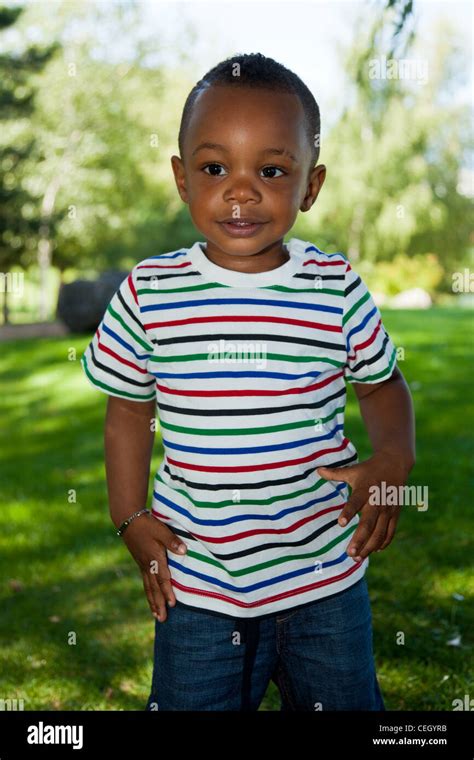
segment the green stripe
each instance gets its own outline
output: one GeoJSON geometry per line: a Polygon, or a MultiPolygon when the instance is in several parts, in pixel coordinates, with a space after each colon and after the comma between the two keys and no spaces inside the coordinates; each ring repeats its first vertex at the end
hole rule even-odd
{"type": "Polygon", "coordinates": [[[217,560],[193,551],[191,548],[185,553],[193,558],[222,569],[229,575],[234,577],[238,577],[252,573],[290,561],[313,558],[324,554],[336,545],[347,538],[357,528],[357,524],[349,528],[339,536],[318,550],[312,552],[296,555],[288,555],[255,565],[233,571],[217,560]]]}
{"type": "Polygon", "coordinates": [[[107,391],[113,392],[121,396],[128,398],[136,399],[149,400],[155,398],[156,392],[154,391],[150,394],[142,395],[134,394],[119,390],[113,387],[99,381],[94,378],[91,374],[87,366],[87,362],[84,355],[81,359],[81,363],[87,375],[90,380],[94,385],[107,391]]]}
{"type": "MultiPolygon", "coordinates": [[[[238,502],[239,505],[260,505],[267,506],[280,501],[287,501],[301,495],[314,492],[327,482],[324,478],[320,478],[313,486],[295,491],[290,494],[285,494],[264,499],[243,499],[238,502]]],[[[229,500],[213,503],[198,501],[194,499],[186,492],[182,489],[176,489],[172,489],[179,493],[196,508],[217,509],[229,506],[235,506],[236,502],[229,500]]],[[[157,471],[155,478],[170,488],[171,488],[163,479],[157,471]]]]}
{"type": "Polygon", "coordinates": [[[136,334],[123,319],[112,307],[109,303],[108,309],[107,309],[110,313],[124,328],[142,347],[149,351],[153,351],[153,348],[151,347],[136,334]]]}
{"type": "Polygon", "coordinates": [[[338,296],[340,297],[344,297],[344,291],[326,288],[316,288],[316,287],[305,289],[300,289],[287,287],[287,286],[276,285],[274,286],[269,286],[261,289],[275,290],[283,292],[306,293],[318,293],[338,296]]]}
{"type": "Polygon", "coordinates": [[[159,289],[155,288],[143,288],[137,289],[137,294],[147,294],[160,293],[160,295],[165,295],[169,293],[182,293],[195,291],[199,291],[218,288],[221,287],[227,287],[231,288],[234,286],[221,285],[217,283],[211,283],[207,284],[189,286],[185,287],[168,289],[160,291],[159,289]]]}
{"type": "MultiPolygon", "coordinates": [[[[181,293],[199,291],[220,288],[232,288],[234,287],[219,283],[209,283],[205,284],[177,288],[173,288],[159,291],[157,288],[143,288],[137,289],[137,294],[151,294],[159,292],[162,296],[171,293],[181,293]]],[[[262,286],[259,290],[273,290],[282,292],[299,293],[318,293],[343,297],[344,291],[327,288],[317,288],[313,287],[304,289],[287,287],[288,286],[273,285],[275,286],[262,286]]]]}
{"type": "Polygon", "coordinates": [[[365,302],[370,298],[370,296],[369,292],[365,292],[367,293],[357,302],[354,305],[345,316],[344,316],[342,321],[344,325],[351,317],[363,304],[365,302]]]}
{"type": "Polygon", "coordinates": [[[388,368],[374,375],[370,375],[366,378],[360,380],[351,375],[346,375],[346,380],[352,380],[357,383],[364,383],[377,380],[387,375],[390,371],[392,367],[395,360],[396,352],[396,348],[394,348],[389,364],[388,368]]]}
{"type": "MultiPolygon", "coordinates": [[[[340,362],[329,358],[323,357],[301,356],[303,357],[270,353],[261,358],[266,358],[275,360],[293,362],[324,362],[332,365],[336,367],[340,367],[344,366],[344,362],[340,362]]],[[[209,352],[205,353],[189,354],[184,355],[168,356],[164,357],[160,356],[150,356],[150,361],[157,362],[192,361],[197,361],[209,359],[209,352]]]]}
{"type": "MultiPolygon", "coordinates": [[[[307,427],[314,427],[314,420],[310,420],[296,421],[298,422],[271,426],[240,429],[230,428],[232,429],[219,429],[215,430],[209,429],[200,429],[191,427],[174,425],[170,423],[166,423],[160,420],[160,427],[182,433],[196,435],[236,435],[259,434],[265,434],[307,427]]],[[[334,412],[322,419],[322,422],[326,422],[334,418],[337,413],[344,413],[344,407],[338,407],[334,412]]]]}

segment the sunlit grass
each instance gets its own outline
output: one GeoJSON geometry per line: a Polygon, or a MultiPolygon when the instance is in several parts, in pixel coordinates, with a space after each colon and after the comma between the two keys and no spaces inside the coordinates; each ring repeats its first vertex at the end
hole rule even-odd
{"type": "MultiPolygon", "coordinates": [[[[144,710],[151,682],[154,623],[148,609],[138,568],[114,534],[108,511],[104,474],[102,429],[106,395],[92,390],[82,372],[78,359],[91,336],[69,336],[62,338],[2,343],[3,421],[0,434],[0,454],[2,461],[2,530],[0,534],[0,572],[2,580],[1,648],[0,653],[1,697],[25,698],[25,709],[102,710],[144,710]],[[76,361],[69,361],[71,347],[76,350],[76,361]]],[[[417,463],[409,483],[429,487],[429,509],[423,513],[410,506],[403,512],[395,539],[387,551],[371,557],[368,578],[372,602],[375,653],[382,690],[389,710],[452,709],[452,700],[474,692],[473,639],[474,628],[472,410],[468,403],[472,386],[472,314],[463,311],[434,309],[428,312],[384,311],[384,321],[395,343],[405,349],[405,361],[399,364],[412,389],[417,415],[417,463]]],[[[348,401],[346,433],[356,445],[362,460],[371,451],[351,388],[348,401]]],[[[261,710],[277,710],[280,704],[276,687],[271,683],[261,710]]],[[[152,471],[159,465],[162,450],[157,436],[152,471]]]]}

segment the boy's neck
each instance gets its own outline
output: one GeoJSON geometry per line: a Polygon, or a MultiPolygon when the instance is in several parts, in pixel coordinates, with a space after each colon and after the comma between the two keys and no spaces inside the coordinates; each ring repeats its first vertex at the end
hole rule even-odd
{"type": "Polygon", "coordinates": [[[224,253],[213,245],[206,242],[203,249],[205,256],[213,263],[223,268],[245,274],[255,274],[273,270],[285,264],[290,258],[290,254],[288,249],[282,242],[276,247],[268,247],[257,253],[244,255],[224,253]]]}

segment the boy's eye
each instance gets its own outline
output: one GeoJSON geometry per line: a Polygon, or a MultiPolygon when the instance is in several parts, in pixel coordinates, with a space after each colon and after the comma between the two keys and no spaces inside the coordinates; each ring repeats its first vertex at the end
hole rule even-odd
{"type": "MultiPolygon", "coordinates": [[[[216,163],[211,163],[202,168],[204,169],[202,170],[206,171],[206,169],[210,167],[219,169],[223,169],[224,168],[220,165],[216,163]]],[[[212,175],[210,176],[221,176],[221,175],[212,171],[213,172],[208,172],[212,175]]]]}
{"type": "MultiPolygon", "coordinates": [[[[211,163],[203,167],[203,172],[204,170],[212,176],[223,176],[218,173],[220,169],[224,169],[221,165],[216,163],[211,163]],[[210,169],[209,173],[205,170],[210,169]]],[[[280,176],[286,173],[281,169],[275,166],[263,167],[262,171],[266,172],[270,171],[271,172],[280,172],[280,176]]],[[[276,175],[266,175],[266,178],[274,178],[276,175]]]]}
{"type": "MultiPolygon", "coordinates": [[[[281,169],[275,166],[269,166],[267,167],[263,167],[265,168],[261,171],[278,171],[283,174],[287,173],[281,169]]],[[[266,177],[269,178],[274,178],[272,177],[266,177]]]]}

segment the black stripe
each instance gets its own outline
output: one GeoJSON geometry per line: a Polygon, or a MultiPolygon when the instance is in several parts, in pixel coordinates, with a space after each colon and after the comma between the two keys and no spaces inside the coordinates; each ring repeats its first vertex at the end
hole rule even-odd
{"type": "MultiPolygon", "coordinates": [[[[228,560],[243,558],[262,551],[276,548],[305,546],[333,527],[337,524],[337,519],[334,519],[322,526],[306,537],[297,541],[286,541],[261,544],[257,546],[248,548],[240,551],[227,554],[212,552],[212,556],[217,559],[228,560]]],[[[174,528],[170,528],[173,532],[178,533],[191,540],[196,541],[197,539],[192,535],[183,530],[179,531],[174,528]]]]}
{"type": "Polygon", "coordinates": [[[132,380],[128,377],[111,368],[97,360],[92,343],[90,345],[92,361],[95,366],[103,371],[109,375],[113,376],[126,383],[127,384],[135,387],[148,388],[157,383],[154,379],[148,382],[143,382],[132,380]]]}
{"type": "Polygon", "coordinates": [[[266,334],[218,333],[219,334],[177,335],[169,338],[157,339],[152,339],[152,343],[161,346],[203,341],[210,342],[222,339],[227,340],[258,341],[290,343],[291,344],[312,346],[337,351],[346,352],[346,345],[291,336],[275,335],[266,334]]]}
{"type": "Polygon", "coordinates": [[[159,409],[179,414],[199,415],[208,416],[240,416],[260,414],[271,414],[302,409],[316,409],[322,407],[327,403],[342,396],[346,393],[346,387],[344,386],[339,390],[326,398],[310,403],[306,403],[270,409],[266,407],[239,409],[224,409],[220,408],[206,409],[190,409],[159,403],[159,409]]]}
{"type": "MultiPolygon", "coordinates": [[[[171,471],[168,464],[165,464],[164,470],[172,480],[181,482],[189,488],[201,491],[216,491],[229,489],[231,490],[238,489],[242,491],[264,488],[268,487],[269,485],[274,486],[296,483],[305,479],[314,473],[316,467],[321,465],[314,465],[302,473],[285,478],[275,480],[271,479],[254,483],[220,484],[205,484],[191,481],[182,476],[176,474],[171,471]]],[[[357,459],[357,453],[348,458],[340,460],[325,466],[336,467],[341,467],[351,463],[357,459]]]]}
{"type": "Polygon", "coordinates": [[[136,277],[136,280],[146,282],[150,280],[156,281],[157,280],[164,280],[174,278],[201,277],[200,273],[196,271],[183,271],[185,272],[180,272],[168,274],[164,274],[142,275],[136,277]]]}
{"type": "Polygon", "coordinates": [[[300,273],[294,275],[295,279],[314,280],[317,278],[318,280],[322,280],[326,282],[331,281],[341,281],[345,280],[345,274],[339,275],[329,274],[325,275],[313,274],[314,273],[300,273]]]}
{"type": "Polygon", "coordinates": [[[346,288],[344,292],[344,296],[347,298],[348,295],[355,289],[361,285],[361,278],[357,275],[357,279],[346,288]]]}
{"type": "MultiPolygon", "coordinates": [[[[329,522],[306,537],[298,541],[287,541],[259,544],[258,546],[252,547],[236,552],[228,554],[224,554],[212,552],[212,556],[223,561],[237,559],[247,557],[253,554],[277,548],[305,546],[333,527],[338,524],[336,519],[329,522]]],[[[197,540],[193,535],[184,530],[171,527],[170,530],[192,542],[197,540]]]]}
{"type": "Polygon", "coordinates": [[[123,308],[128,315],[135,323],[139,327],[141,332],[146,336],[146,332],[144,329],[143,325],[133,312],[129,306],[125,301],[120,291],[117,291],[117,294],[123,308]]]}
{"type": "Polygon", "coordinates": [[[364,366],[368,366],[376,362],[385,355],[385,348],[388,342],[389,338],[387,334],[386,334],[380,351],[369,359],[360,361],[359,363],[349,370],[351,374],[356,372],[364,366]]]}

